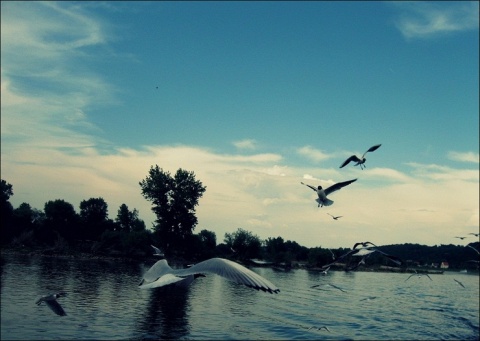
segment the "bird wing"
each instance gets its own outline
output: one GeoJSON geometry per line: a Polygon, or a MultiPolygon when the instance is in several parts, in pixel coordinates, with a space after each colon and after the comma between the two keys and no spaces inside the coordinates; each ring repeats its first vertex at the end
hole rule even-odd
{"type": "Polygon", "coordinates": [[[376,150],[382,145],[380,144],[376,144],[378,145],[375,145],[371,147],[363,154],[362,159],[366,154],[366,153],[375,151],[376,150]]]}
{"type": "Polygon", "coordinates": [[[139,284],[141,285],[146,282],[147,283],[153,282],[155,281],[164,275],[168,273],[172,273],[170,272],[174,270],[168,265],[168,262],[164,259],[163,259],[156,262],[144,275],[141,283],[139,284]]]}
{"type": "Polygon", "coordinates": [[[329,187],[324,191],[326,196],[335,191],[339,190],[344,187],[356,181],[358,179],[352,179],[354,180],[350,180],[343,182],[337,183],[329,187]]]}
{"type": "Polygon", "coordinates": [[[463,285],[464,284],[459,281],[455,279],[453,280],[456,282],[464,288],[466,287],[463,285]]]}
{"type": "Polygon", "coordinates": [[[192,275],[200,273],[212,273],[223,277],[231,281],[242,284],[255,289],[277,294],[280,290],[269,281],[256,273],[239,264],[229,260],[221,258],[211,258],[213,259],[206,260],[196,264],[186,269],[174,269],[172,273],[178,276],[183,276],[192,275]]]}
{"type": "Polygon", "coordinates": [[[154,249],[155,253],[155,254],[159,255],[163,255],[163,252],[158,248],[152,245],[150,246],[154,249]]]}
{"type": "Polygon", "coordinates": [[[413,276],[417,274],[415,273],[413,274],[411,274],[405,281],[405,282],[413,276]]]}
{"type": "Polygon", "coordinates": [[[342,168],[352,161],[356,162],[360,162],[361,160],[355,155],[353,155],[351,156],[344,161],[339,168],[342,168]]]}
{"type": "Polygon", "coordinates": [[[400,266],[403,264],[403,260],[395,256],[390,255],[384,252],[377,249],[375,251],[379,252],[380,253],[393,262],[400,266]]]}
{"type": "Polygon", "coordinates": [[[424,274],[432,281],[433,281],[430,276],[426,273],[424,274]]]}
{"type": "Polygon", "coordinates": [[[60,316],[64,316],[68,315],[66,313],[59,303],[55,300],[45,300],[45,302],[50,309],[55,313],[60,316]]]}
{"type": "Polygon", "coordinates": [[[306,184],[302,182],[300,183],[310,188],[316,192],[318,190],[316,188],[310,185],[306,184]]]}
{"type": "Polygon", "coordinates": [[[351,255],[353,256],[364,256],[372,253],[378,251],[378,250],[366,248],[362,248],[357,250],[359,251],[354,254],[351,255]]]}
{"type": "Polygon", "coordinates": [[[345,290],[337,286],[332,284],[327,284],[330,286],[339,290],[343,292],[347,292],[345,290]]]}
{"type": "MultiPolygon", "coordinates": [[[[185,279],[186,278],[179,277],[172,274],[166,274],[155,280],[155,281],[139,285],[140,289],[148,289],[165,286],[171,284],[178,282],[185,279]]],[[[193,274],[191,277],[193,278],[193,274]]]]}
{"type": "Polygon", "coordinates": [[[480,253],[477,249],[470,245],[466,245],[466,246],[471,248],[477,252],[477,254],[480,254],[480,253]]]}

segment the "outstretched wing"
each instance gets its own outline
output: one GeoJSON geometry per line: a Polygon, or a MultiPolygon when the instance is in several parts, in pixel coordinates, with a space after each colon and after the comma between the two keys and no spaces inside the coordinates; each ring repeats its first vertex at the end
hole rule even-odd
{"type": "Polygon", "coordinates": [[[306,184],[302,182],[300,183],[310,188],[316,192],[318,190],[316,188],[310,185],[306,184]]]}
{"type": "Polygon", "coordinates": [[[172,274],[165,274],[153,282],[142,284],[138,287],[141,289],[148,289],[165,286],[171,284],[184,280],[186,278],[179,277],[172,274]]]}
{"type": "Polygon", "coordinates": [[[223,277],[231,281],[242,284],[255,289],[277,294],[280,290],[268,280],[239,264],[229,260],[221,258],[213,258],[194,265],[186,269],[177,269],[173,270],[173,274],[183,277],[184,276],[193,275],[201,273],[212,273],[223,277]]]}
{"type": "Polygon", "coordinates": [[[380,144],[376,144],[378,145],[375,145],[371,147],[363,154],[362,159],[366,154],[366,153],[375,151],[376,150],[382,145],[380,144]]]}
{"type": "Polygon", "coordinates": [[[360,162],[361,160],[355,155],[353,155],[351,156],[343,162],[339,168],[342,168],[352,161],[356,162],[360,162]]]}
{"type": "Polygon", "coordinates": [[[337,183],[329,187],[324,191],[327,196],[331,193],[335,191],[339,190],[344,187],[356,181],[358,179],[354,179],[348,181],[337,183]]]}
{"type": "Polygon", "coordinates": [[[155,281],[164,275],[171,272],[173,269],[170,267],[165,259],[163,259],[158,261],[145,273],[141,282],[139,285],[141,285],[144,283],[150,283],[155,281]]]}

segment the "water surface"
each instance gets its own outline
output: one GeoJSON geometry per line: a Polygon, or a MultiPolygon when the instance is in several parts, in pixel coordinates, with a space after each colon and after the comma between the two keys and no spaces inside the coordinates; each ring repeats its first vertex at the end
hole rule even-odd
{"type": "Polygon", "coordinates": [[[1,339],[37,340],[42,339],[223,339],[268,340],[276,339],[389,340],[479,340],[479,275],[446,272],[442,275],[431,275],[432,282],[426,276],[408,278],[408,274],[330,271],[326,276],[320,273],[303,270],[280,271],[268,268],[252,268],[252,270],[267,278],[281,289],[280,294],[269,294],[230,282],[216,275],[199,278],[187,288],[167,287],[140,291],[138,284],[143,274],[155,261],[146,262],[87,260],[34,256],[2,255],[1,276],[1,339]],[[69,296],[58,299],[68,315],[63,317],[57,316],[46,305],[36,306],[35,301],[39,296],[65,290],[69,296]],[[322,326],[327,326],[330,331],[314,329],[322,326]],[[462,282],[465,289],[455,282],[454,278],[462,282]],[[341,287],[345,292],[328,285],[341,287]]]}

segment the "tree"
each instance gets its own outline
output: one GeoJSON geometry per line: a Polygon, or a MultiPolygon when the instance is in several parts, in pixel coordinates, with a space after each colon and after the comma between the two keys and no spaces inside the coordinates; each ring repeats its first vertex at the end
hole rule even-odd
{"type": "Polygon", "coordinates": [[[201,182],[195,179],[195,174],[179,168],[173,178],[169,172],[164,171],[157,165],[150,168],[148,176],[139,183],[142,191],[142,195],[153,204],[152,211],[156,214],[155,231],[159,240],[159,245],[167,251],[172,248],[179,251],[185,251],[185,240],[194,233],[193,231],[198,222],[195,212],[195,208],[206,189],[201,182]]]}
{"type": "Polygon", "coordinates": [[[125,232],[140,231],[145,230],[145,223],[138,218],[138,212],[135,208],[133,211],[129,211],[127,204],[122,204],[119,209],[115,221],[119,227],[120,230],[125,232]]]}
{"type": "Polygon", "coordinates": [[[13,225],[13,207],[9,201],[9,199],[13,194],[13,186],[5,181],[6,180],[1,179],[0,186],[0,193],[1,227],[1,243],[5,244],[11,241],[13,234],[14,236],[13,225]]]}
{"type": "Polygon", "coordinates": [[[49,244],[53,243],[53,242],[56,237],[56,232],[69,241],[73,240],[75,237],[78,224],[78,216],[74,209],[73,205],[61,199],[55,199],[57,200],[47,202],[44,207],[45,219],[44,225],[40,231],[40,239],[49,244]]]}
{"type": "Polygon", "coordinates": [[[232,249],[235,254],[237,258],[243,260],[260,257],[261,251],[262,242],[258,236],[254,235],[250,232],[240,228],[232,234],[225,233],[224,241],[226,245],[232,249]]]}
{"type": "Polygon", "coordinates": [[[114,230],[113,222],[108,219],[108,205],[103,198],[91,198],[87,200],[83,200],[80,204],[80,217],[82,221],[83,227],[83,231],[79,234],[85,239],[97,240],[102,233],[107,230],[114,230]]]}

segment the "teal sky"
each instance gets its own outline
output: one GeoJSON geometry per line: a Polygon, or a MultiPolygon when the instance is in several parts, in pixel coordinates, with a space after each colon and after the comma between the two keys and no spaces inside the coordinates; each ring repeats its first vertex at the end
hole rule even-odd
{"type": "Polygon", "coordinates": [[[197,208],[199,223],[195,231],[207,229],[215,232],[220,243],[226,233],[242,227],[263,238],[280,236],[306,246],[346,247],[367,239],[377,244],[418,243],[429,245],[459,243],[454,237],[479,230],[479,2],[199,2],[1,2],[1,177],[14,186],[13,206],[26,202],[41,210],[47,200],[64,199],[78,208],[81,200],[102,196],[109,205],[110,218],[114,218],[121,203],[137,209],[149,227],[154,219],[150,204],[141,196],[138,182],[146,177],[150,166],[157,164],[173,174],[179,167],[194,172],[207,189],[197,208]],[[330,207],[316,208],[315,193],[299,183],[325,186],[355,178],[360,180],[329,197],[336,202],[330,207]],[[367,155],[366,170],[351,165],[339,170],[340,163],[352,154],[360,155],[377,142],[383,147],[367,155]],[[344,216],[335,222],[327,213],[344,216]]]}

